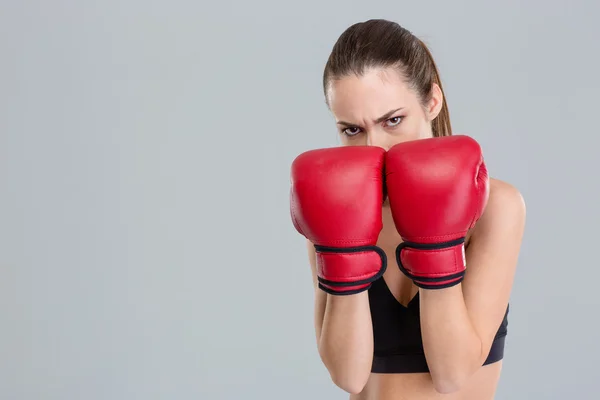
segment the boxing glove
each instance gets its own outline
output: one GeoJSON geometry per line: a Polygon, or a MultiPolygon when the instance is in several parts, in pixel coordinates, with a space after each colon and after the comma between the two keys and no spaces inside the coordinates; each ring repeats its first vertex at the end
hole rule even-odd
{"type": "Polygon", "coordinates": [[[382,225],[382,210],[385,151],[379,147],[361,146],[350,146],[312,150],[301,154],[293,162],[291,168],[290,210],[293,224],[297,231],[314,244],[316,253],[316,265],[319,289],[334,295],[347,295],[359,293],[368,289],[371,283],[383,275],[386,267],[386,255],[376,244],[382,225]]]}
{"type": "Polygon", "coordinates": [[[417,286],[426,289],[439,289],[456,285],[463,280],[466,268],[464,242],[467,231],[473,227],[484,211],[489,195],[489,180],[481,149],[478,143],[470,137],[457,135],[416,140],[397,144],[388,151],[386,159],[386,183],[394,224],[403,241],[396,249],[396,260],[403,273],[412,279],[417,286]]]}

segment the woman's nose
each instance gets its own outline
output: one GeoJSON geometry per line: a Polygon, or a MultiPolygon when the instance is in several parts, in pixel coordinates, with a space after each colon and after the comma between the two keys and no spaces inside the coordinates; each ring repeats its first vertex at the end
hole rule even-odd
{"type": "Polygon", "coordinates": [[[367,135],[367,145],[382,148],[387,151],[391,146],[391,142],[389,137],[386,133],[378,132],[369,132],[367,135]]]}

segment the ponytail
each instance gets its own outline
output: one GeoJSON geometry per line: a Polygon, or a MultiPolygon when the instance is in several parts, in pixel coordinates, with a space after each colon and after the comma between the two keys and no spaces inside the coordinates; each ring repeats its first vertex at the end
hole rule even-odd
{"type": "Polygon", "coordinates": [[[438,69],[434,59],[429,49],[422,40],[418,39],[419,42],[424,52],[426,53],[428,62],[431,68],[430,69],[433,75],[431,81],[432,85],[434,83],[438,85],[442,93],[443,99],[442,104],[442,108],[436,118],[432,122],[432,131],[434,137],[444,136],[448,136],[452,135],[452,129],[449,111],[438,69]]]}

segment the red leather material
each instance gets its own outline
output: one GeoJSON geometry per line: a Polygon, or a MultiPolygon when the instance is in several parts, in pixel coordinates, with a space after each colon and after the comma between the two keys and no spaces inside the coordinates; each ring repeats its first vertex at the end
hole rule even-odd
{"type": "Polygon", "coordinates": [[[429,278],[442,279],[438,283],[448,282],[448,277],[463,272],[466,267],[466,261],[464,257],[463,244],[461,244],[446,248],[438,249],[419,249],[408,247],[403,248],[400,254],[401,260],[401,264],[413,275],[415,280],[419,281],[419,278],[429,278]],[[443,268],[438,268],[438,266],[443,266],[443,268]]]}
{"type": "Polygon", "coordinates": [[[329,279],[333,276],[336,283],[350,283],[367,280],[378,274],[381,268],[381,259],[378,253],[372,250],[365,250],[365,251],[346,253],[330,253],[317,251],[317,271],[319,275],[325,279],[329,279]]]}
{"type": "Polygon", "coordinates": [[[386,161],[386,177],[387,189],[395,225],[405,244],[400,253],[398,261],[413,279],[423,277],[434,286],[441,286],[442,279],[464,271],[466,267],[463,260],[464,247],[462,243],[446,243],[464,238],[468,230],[473,227],[484,211],[489,195],[489,178],[480,146],[475,140],[467,136],[458,135],[418,140],[401,143],[394,146],[388,151],[386,161]]]}
{"type": "MultiPolygon", "coordinates": [[[[352,146],[312,150],[301,154],[293,161],[291,171],[290,212],[293,223],[297,231],[317,246],[317,272],[321,282],[327,288],[335,287],[336,291],[351,291],[356,288],[347,285],[358,282],[367,283],[377,278],[385,268],[385,254],[374,247],[382,228],[383,170],[385,159],[385,152],[382,148],[367,146],[352,146]]],[[[369,285],[356,285],[364,289],[369,285]]]]}

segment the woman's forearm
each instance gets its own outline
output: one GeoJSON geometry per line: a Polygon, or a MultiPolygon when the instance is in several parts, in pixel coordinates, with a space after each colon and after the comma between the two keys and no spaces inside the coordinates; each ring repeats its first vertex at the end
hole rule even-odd
{"type": "Polygon", "coordinates": [[[338,296],[328,295],[319,344],[319,353],[335,384],[349,393],[357,393],[361,392],[369,377],[372,365],[373,349],[373,335],[368,295],[366,291],[358,294],[346,296],[338,296]]]}
{"type": "Polygon", "coordinates": [[[467,378],[474,373],[477,368],[481,366],[482,342],[471,322],[462,293],[461,284],[450,288],[439,290],[421,290],[421,322],[423,343],[432,378],[437,390],[443,393],[459,390],[467,378]]]}

